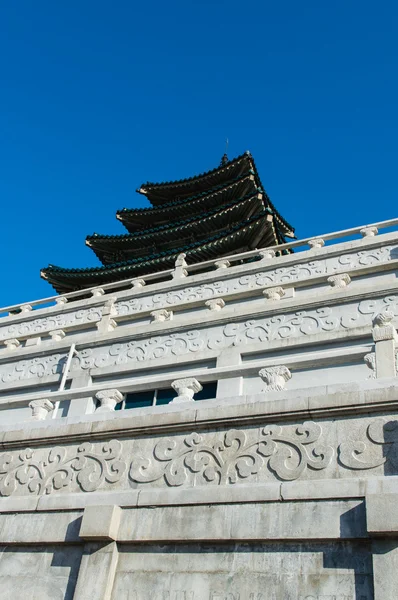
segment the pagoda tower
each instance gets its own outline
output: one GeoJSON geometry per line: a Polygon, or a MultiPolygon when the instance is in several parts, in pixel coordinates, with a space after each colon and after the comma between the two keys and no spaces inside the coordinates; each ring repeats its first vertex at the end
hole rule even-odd
{"type": "Polygon", "coordinates": [[[149,200],[151,207],[135,209],[124,208],[116,215],[129,233],[122,235],[104,235],[96,233],[86,238],[86,243],[95,253],[103,266],[88,268],[66,268],[50,265],[41,271],[41,275],[61,294],[94,286],[136,277],[172,268],[178,256],[183,253],[188,264],[196,263],[259,248],[277,245],[285,242],[285,236],[294,238],[294,230],[275,208],[263,187],[252,156],[247,152],[230,161],[225,154],[218,168],[186,179],[159,183],[144,183],[137,191],[149,200]]]}

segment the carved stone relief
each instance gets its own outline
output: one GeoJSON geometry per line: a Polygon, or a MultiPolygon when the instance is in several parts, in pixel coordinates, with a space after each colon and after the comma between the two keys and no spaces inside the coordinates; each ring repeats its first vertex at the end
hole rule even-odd
{"type": "Polygon", "coordinates": [[[0,339],[3,340],[14,336],[16,337],[30,335],[36,333],[61,329],[66,327],[100,321],[102,314],[102,307],[92,307],[87,309],[82,309],[77,311],[57,314],[28,321],[20,322],[4,327],[0,327],[0,339]]]}
{"type": "Polygon", "coordinates": [[[55,447],[46,451],[43,458],[38,457],[43,455],[43,450],[26,448],[19,452],[7,453],[0,455],[0,496],[33,494],[38,495],[49,494],[67,487],[69,491],[78,491],[91,492],[97,490],[104,482],[115,483],[119,481],[127,469],[127,464],[121,458],[122,446],[118,439],[96,445],[86,442],[69,452],[67,447],[55,447]]]}
{"type": "Polygon", "coordinates": [[[157,441],[149,436],[139,439],[112,440],[108,442],[85,442],[79,446],[12,450],[0,455],[0,496],[49,494],[53,492],[93,492],[100,488],[107,489],[114,485],[119,489],[130,489],[132,483],[139,486],[148,484],[152,487],[179,486],[228,485],[246,481],[261,482],[272,480],[291,481],[298,479],[312,479],[357,477],[360,470],[364,476],[379,475],[398,475],[398,421],[387,417],[378,417],[373,419],[330,421],[321,423],[310,421],[299,424],[269,424],[259,427],[248,427],[243,430],[215,431],[170,435],[157,441]]]}
{"type": "Polygon", "coordinates": [[[383,247],[370,250],[363,250],[349,254],[302,263],[287,267],[281,267],[271,270],[245,275],[240,277],[223,280],[152,295],[120,301],[115,304],[118,315],[127,315],[164,306],[173,305],[194,300],[205,300],[217,296],[259,288],[272,284],[281,284],[285,282],[293,282],[315,275],[332,274],[342,269],[352,269],[362,266],[368,266],[385,263],[391,260],[391,251],[396,247],[383,247]]]}
{"type": "MultiPolygon", "coordinates": [[[[71,370],[76,371],[184,355],[208,350],[213,351],[258,342],[266,342],[275,340],[300,337],[325,332],[337,331],[371,324],[377,314],[389,311],[398,317],[398,295],[382,298],[366,300],[356,304],[350,303],[316,309],[299,311],[223,325],[150,337],[142,339],[85,349],[81,350],[72,362],[71,370]]],[[[0,381],[5,383],[61,373],[66,355],[57,354],[9,363],[0,364],[0,381]]]]}

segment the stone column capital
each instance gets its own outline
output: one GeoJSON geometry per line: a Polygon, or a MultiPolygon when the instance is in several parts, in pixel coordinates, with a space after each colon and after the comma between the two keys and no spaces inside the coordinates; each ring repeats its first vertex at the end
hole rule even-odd
{"type": "Polygon", "coordinates": [[[95,395],[96,399],[102,404],[94,411],[97,413],[114,411],[116,405],[123,400],[124,396],[121,392],[116,389],[110,389],[97,392],[95,395]]]}
{"type": "Polygon", "coordinates": [[[193,401],[194,394],[202,390],[202,385],[194,378],[183,378],[185,379],[176,380],[171,383],[171,387],[177,392],[178,396],[173,399],[171,403],[179,403],[193,401]]]}
{"type": "Polygon", "coordinates": [[[32,420],[45,420],[49,412],[54,411],[54,406],[52,402],[47,399],[42,399],[38,400],[30,401],[29,406],[32,411],[32,420]]]}

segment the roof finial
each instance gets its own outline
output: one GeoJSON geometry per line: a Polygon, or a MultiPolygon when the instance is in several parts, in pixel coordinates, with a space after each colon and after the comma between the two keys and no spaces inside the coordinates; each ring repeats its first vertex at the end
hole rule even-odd
{"type": "Polygon", "coordinates": [[[229,160],[227,154],[228,147],[229,141],[227,137],[226,139],[225,152],[221,160],[220,166],[223,166],[229,162],[229,160]]]}

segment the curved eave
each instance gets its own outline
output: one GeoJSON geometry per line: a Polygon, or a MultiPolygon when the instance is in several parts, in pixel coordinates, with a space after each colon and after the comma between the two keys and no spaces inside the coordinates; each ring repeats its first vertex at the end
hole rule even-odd
{"type": "Polygon", "coordinates": [[[240,228],[231,228],[230,233],[214,236],[205,243],[194,243],[184,246],[175,247],[172,251],[155,254],[144,259],[136,259],[111,265],[86,269],[67,269],[51,265],[41,271],[41,276],[49,282],[58,293],[65,293],[120,280],[143,275],[172,268],[179,253],[186,252],[188,263],[200,262],[223,256],[241,252],[253,248],[275,245],[277,241],[273,224],[268,222],[269,214],[265,211],[259,216],[253,217],[244,222],[240,228]]]}
{"type": "Polygon", "coordinates": [[[263,204],[262,195],[257,193],[235,201],[203,214],[202,218],[191,217],[187,220],[176,222],[168,227],[160,227],[128,235],[112,236],[91,236],[87,238],[86,243],[104,264],[115,262],[115,255],[120,260],[128,259],[127,255],[132,253],[135,257],[148,253],[148,248],[168,247],[177,240],[195,239],[200,240],[221,230],[226,230],[231,225],[247,220],[256,214],[260,214],[264,208],[270,212],[263,204]]]}
{"type": "Polygon", "coordinates": [[[200,193],[198,195],[166,203],[157,208],[122,209],[116,213],[117,217],[131,234],[154,225],[163,225],[168,226],[168,223],[172,223],[185,217],[200,215],[202,211],[210,209],[216,205],[220,206],[236,198],[242,198],[251,192],[255,193],[257,191],[254,173],[251,170],[225,185],[218,186],[218,189],[200,193]]]}
{"type": "Polygon", "coordinates": [[[177,198],[186,198],[197,194],[236,178],[245,172],[250,159],[251,154],[247,152],[242,155],[215,169],[189,178],[173,181],[157,183],[152,183],[148,182],[142,185],[137,191],[147,197],[154,206],[161,205],[161,204],[177,198]]]}

